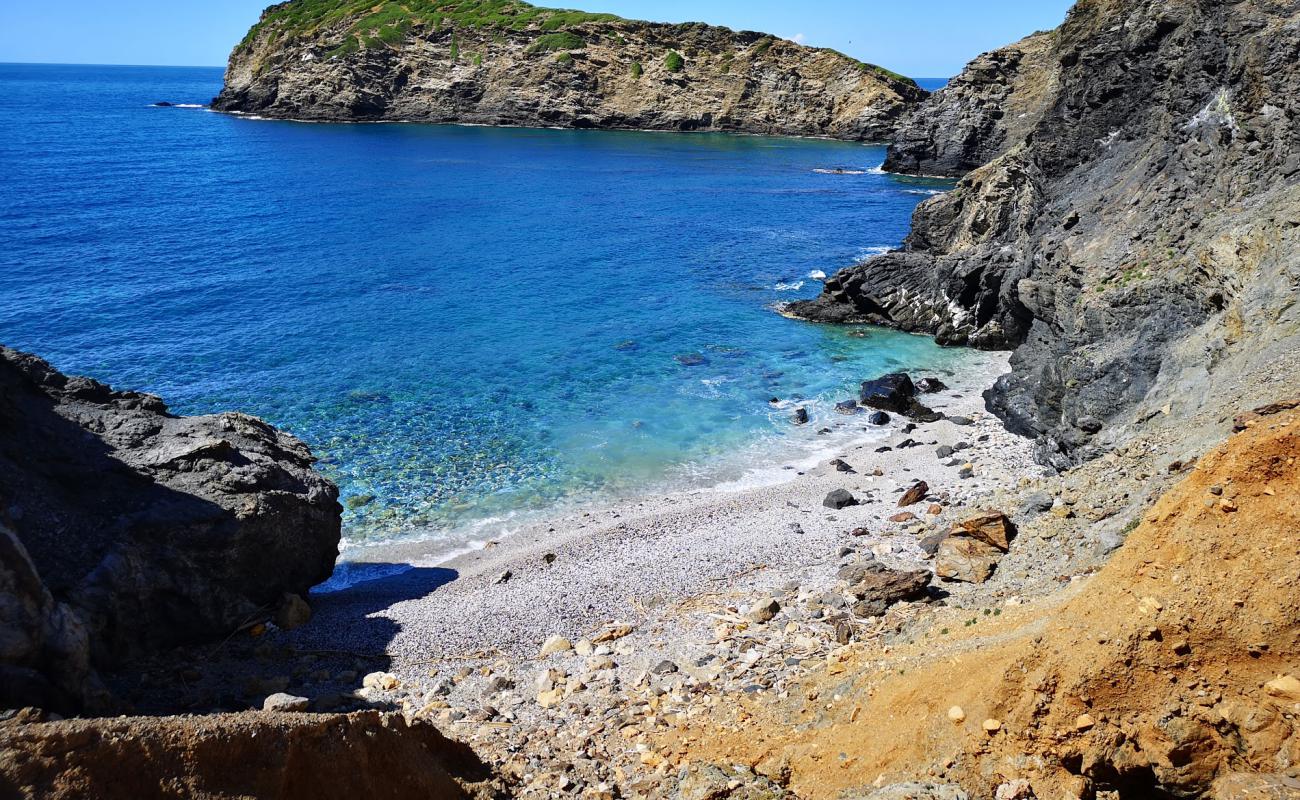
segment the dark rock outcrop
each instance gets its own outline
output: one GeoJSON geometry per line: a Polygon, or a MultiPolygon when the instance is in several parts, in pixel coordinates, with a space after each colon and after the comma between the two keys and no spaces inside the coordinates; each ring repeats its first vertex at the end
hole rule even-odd
{"type": "Polygon", "coordinates": [[[1054,32],[1040,32],[1012,45],[977,57],[954,79],[911,112],[898,127],[883,169],[896,173],[951,177],[960,177],[1000,156],[1009,146],[1026,138],[1047,107],[1046,97],[1054,88],[1054,32]]]}
{"type": "Polygon", "coordinates": [[[830,50],[806,47],[767,35],[694,23],[674,25],[639,22],[603,15],[557,12],[512,2],[490,18],[412,11],[391,20],[373,23],[373,3],[356,1],[322,18],[306,18],[295,2],[272,6],[231,55],[223,90],[212,106],[219,110],[310,120],[389,120],[583,128],[730,131],[765,134],[819,135],[856,140],[886,140],[904,113],[928,95],[911,81],[830,50]]]}
{"type": "Polygon", "coordinates": [[[0,796],[52,800],[94,797],[106,800],[166,797],[316,799],[350,797],[479,799],[505,796],[503,782],[465,745],[447,739],[429,722],[371,711],[346,715],[319,715],[257,712],[194,717],[118,718],[40,722],[26,713],[0,724],[0,796]]]}
{"type": "MultiPolygon", "coordinates": [[[[1300,125],[1300,11],[1293,4],[1098,0],[1078,4],[1060,29],[1035,44],[1047,52],[1022,62],[1040,64],[1037,78],[993,79],[1007,86],[1002,120],[1019,107],[1029,130],[996,125],[989,141],[970,147],[960,126],[933,153],[1001,154],[965,176],[955,190],[919,206],[905,248],[843,271],[827,281],[821,298],[788,307],[792,315],[832,322],[872,322],[936,335],[941,343],[1015,349],[1011,370],[987,396],[988,405],[1015,430],[1036,437],[1039,461],[1060,468],[1094,457],[1138,431],[1164,425],[1176,435],[1190,435],[1179,422],[1192,412],[1236,404],[1246,377],[1274,369],[1300,349],[1300,125]],[[1022,100],[1017,85],[1034,87],[1022,100]]],[[[963,90],[935,100],[960,117],[963,90]]],[[[984,70],[978,66],[959,83],[973,88],[984,70]]]]}
{"type": "Polygon", "coordinates": [[[104,665],[171,646],[214,639],[257,620],[270,618],[286,594],[302,594],[331,574],[340,538],[341,514],[334,485],[311,469],[314,460],[304,443],[238,412],[199,417],[173,417],[159,397],[133,392],[120,392],[88,378],[65,376],[35,356],[0,347],[0,510],[13,533],[0,537],[0,614],[20,622],[0,654],[7,668],[37,670],[53,688],[68,689],[68,679],[85,673],[86,643],[93,663],[104,665]]]}
{"type": "Polygon", "coordinates": [[[862,383],[859,400],[863,406],[902,414],[912,419],[922,422],[933,422],[943,417],[915,399],[917,389],[906,373],[893,373],[862,383]]]}

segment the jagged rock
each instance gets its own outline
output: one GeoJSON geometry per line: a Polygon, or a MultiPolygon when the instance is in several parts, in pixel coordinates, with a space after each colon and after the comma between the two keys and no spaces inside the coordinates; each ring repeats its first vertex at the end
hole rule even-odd
{"type": "Polygon", "coordinates": [[[311,700],[305,697],[296,696],[281,692],[277,692],[264,699],[262,710],[269,712],[299,712],[307,710],[311,700]]]}
{"type": "Polygon", "coordinates": [[[848,139],[881,141],[889,136],[903,113],[928,95],[911,82],[828,49],[805,47],[781,38],[701,24],[655,24],[597,15],[547,28],[546,16],[519,27],[488,16],[481,24],[417,11],[407,13],[406,27],[390,26],[381,38],[370,38],[363,19],[374,13],[370,4],[353,3],[349,14],[305,18],[291,6],[272,6],[232,54],[222,92],[213,102],[214,109],[274,117],[320,120],[404,120],[559,127],[732,131],[762,134],[821,135],[848,139]]]}
{"type": "Polygon", "coordinates": [[[858,500],[848,491],[844,489],[837,489],[830,492],[823,501],[823,505],[828,508],[839,510],[850,506],[854,506],[858,504],[858,500]]]}
{"type": "Polygon", "coordinates": [[[381,797],[396,800],[436,798],[486,798],[499,796],[502,784],[468,747],[445,738],[431,723],[371,711],[346,715],[316,715],[251,712],[242,714],[185,717],[129,718],[33,722],[22,716],[0,724],[0,783],[17,796],[58,800],[91,797],[107,800],[135,800],[163,795],[182,797],[261,797],[300,800],[329,797],[381,797]]]}
{"type": "Polygon", "coordinates": [[[102,712],[108,708],[108,694],[91,665],[89,635],[75,610],[55,600],[42,580],[21,542],[10,529],[0,523],[0,707],[11,708],[33,705],[66,713],[83,709],[102,712]]]}
{"type": "Polygon", "coordinates": [[[929,492],[930,488],[927,482],[923,481],[918,481],[901,496],[897,504],[900,508],[909,506],[921,502],[929,492]]]}
{"type": "Polygon", "coordinates": [[[861,618],[881,615],[891,606],[899,602],[918,599],[926,596],[932,574],[927,570],[907,571],[891,570],[875,561],[855,566],[848,572],[841,571],[841,577],[846,576],[850,583],[848,590],[858,601],[853,607],[854,613],[861,618]]]}
{"type": "Polygon", "coordinates": [[[916,390],[921,393],[928,394],[941,392],[948,388],[946,384],[938,378],[931,377],[927,377],[921,379],[915,383],[916,390]]]}
{"type": "Polygon", "coordinates": [[[855,472],[852,466],[843,460],[841,459],[833,459],[830,463],[838,472],[849,473],[855,472]]]}
{"type": "Polygon", "coordinates": [[[862,405],[896,413],[903,413],[908,407],[915,394],[915,388],[907,373],[893,373],[862,383],[859,399],[862,405]]]}
{"type": "MultiPolygon", "coordinates": [[[[940,162],[965,173],[955,190],[919,205],[904,247],[828,277],[821,298],[787,305],[786,313],[816,320],[881,324],[934,335],[943,343],[1015,349],[1010,370],[986,395],[987,406],[1017,432],[1035,437],[1038,461],[1060,470],[1096,456],[1134,435],[1164,432],[1196,450],[1217,438],[1213,426],[1184,424],[1193,412],[1210,419],[1236,414],[1243,386],[1282,363],[1290,374],[1300,345],[1300,311],[1293,301],[1300,278],[1300,233],[1290,223],[1299,205],[1293,186],[1300,173],[1300,129],[1288,117],[1300,84],[1300,69],[1292,55],[1300,45],[1300,31],[1288,6],[1210,2],[1080,3],[1059,29],[978,60],[911,118],[919,135],[897,144],[889,162],[897,169],[935,170],[940,162]]],[[[1246,402],[1261,402],[1295,392],[1285,380],[1246,402]]]]}
{"type": "Polygon", "coordinates": [[[876,426],[883,426],[888,424],[891,420],[890,416],[886,413],[882,411],[874,411],[868,418],[869,423],[876,426]]]}
{"type": "Polygon", "coordinates": [[[949,534],[939,543],[935,556],[935,574],[942,579],[973,583],[982,583],[990,578],[1003,555],[1009,550],[1010,542],[1015,534],[1014,526],[1007,517],[998,511],[974,516],[955,524],[949,534]]]}
{"type": "Polygon", "coordinates": [[[222,637],[251,620],[269,619],[285,593],[301,595],[331,574],[338,551],[341,517],[335,486],[312,469],[314,458],[303,443],[250,416],[234,413],[195,417],[173,417],[159,397],[133,392],[120,392],[88,378],[65,376],[37,357],[0,347],[0,419],[11,423],[0,428],[0,492],[13,517],[11,527],[51,595],[85,623],[94,662],[104,664],[129,656],[222,637]]]}
{"type": "Polygon", "coordinates": [[[803,407],[796,409],[792,416],[793,423],[797,425],[803,425],[808,423],[810,419],[808,411],[803,407]]]}

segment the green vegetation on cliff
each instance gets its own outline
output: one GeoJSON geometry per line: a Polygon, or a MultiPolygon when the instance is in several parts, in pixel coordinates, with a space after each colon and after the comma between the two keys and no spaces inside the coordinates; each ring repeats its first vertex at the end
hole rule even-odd
{"type": "Polygon", "coordinates": [[[296,38],[343,25],[351,21],[345,31],[347,39],[343,49],[354,49],[357,41],[369,46],[400,41],[412,28],[421,27],[431,30],[440,30],[444,28],[502,28],[516,30],[535,28],[549,32],[560,31],[583,23],[619,20],[616,15],[537,7],[519,0],[406,0],[377,3],[372,0],[290,0],[267,9],[261,20],[249,32],[242,44],[249,44],[265,32],[280,40],[296,38]]]}

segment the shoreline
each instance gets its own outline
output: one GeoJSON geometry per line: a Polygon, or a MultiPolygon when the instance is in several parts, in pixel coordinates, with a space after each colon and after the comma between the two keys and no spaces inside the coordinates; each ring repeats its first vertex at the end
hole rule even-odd
{"type": "MultiPolygon", "coordinates": [[[[901,440],[899,431],[909,420],[893,413],[889,424],[877,427],[865,423],[865,414],[846,416],[825,408],[826,416],[813,415],[806,428],[828,431],[824,441],[762,440],[758,438],[704,468],[709,476],[699,485],[673,486],[673,479],[665,475],[644,487],[605,499],[582,497],[562,499],[546,507],[497,514],[443,531],[427,534],[399,535],[389,540],[349,542],[344,531],[345,545],[339,556],[338,566],[360,568],[373,564],[407,563],[412,566],[435,567],[450,565],[467,556],[504,545],[543,528],[585,523],[602,515],[619,515],[629,508],[641,508],[648,502],[656,504],[699,502],[752,492],[775,491],[796,482],[829,460],[901,440]],[[764,461],[735,472],[735,463],[752,451],[766,450],[755,454],[764,461]],[[856,432],[845,431],[850,426],[862,429],[856,432]]],[[[1008,369],[1009,352],[964,350],[969,363],[929,371],[917,370],[915,377],[934,373],[951,385],[939,398],[954,392],[977,396],[1008,369]]],[[[313,595],[342,592],[368,579],[346,580],[336,572],[329,580],[313,589],[313,595]]],[[[798,406],[808,406],[811,412],[814,398],[802,401],[783,399],[774,408],[786,415],[798,406]]]]}
{"type": "MultiPolygon", "coordinates": [[[[902,569],[929,568],[916,529],[947,525],[1024,477],[1042,472],[1032,461],[1030,441],[1012,435],[983,406],[981,391],[1006,369],[1008,353],[988,353],[948,390],[923,398],[937,410],[972,419],[969,427],[942,420],[905,433],[906,420],[896,416],[884,435],[836,449],[856,472],[840,473],[826,459],[780,483],[732,490],[716,487],[585,506],[542,517],[480,547],[443,559],[430,552],[428,541],[399,542],[368,547],[362,564],[380,575],[336,591],[312,593],[316,614],[310,626],[278,635],[295,650],[364,653],[383,658],[401,679],[428,685],[430,662],[446,668],[484,665],[471,654],[488,653],[513,665],[528,664],[546,639],[559,635],[576,641],[609,624],[628,624],[639,631],[656,624],[656,611],[722,589],[748,594],[778,591],[778,581],[829,589],[847,546],[902,569]],[[918,505],[916,522],[888,522],[898,511],[896,495],[918,480],[926,480],[944,511],[931,517],[918,505]],[[958,479],[958,465],[936,458],[936,446],[970,443],[959,461],[977,465],[974,478],[958,479]],[[839,487],[849,489],[862,503],[836,512],[822,506],[826,493],[839,487]],[[849,537],[850,529],[868,528],[868,536],[849,537]],[[899,448],[909,438],[917,444],[899,448]]],[[[671,651],[677,637],[658,635],[644,642],[646,649],[671,651]]]]}

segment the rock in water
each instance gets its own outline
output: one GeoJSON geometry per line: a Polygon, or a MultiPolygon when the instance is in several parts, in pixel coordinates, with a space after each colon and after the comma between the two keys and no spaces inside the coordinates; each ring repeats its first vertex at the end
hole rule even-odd
{"type": "Polygon", "coordinates": [[[869,423],[876,426],[881,426],[888,425],[891,420],[890,416],[883,411],[874,411],[868,418],[869,423]]]}
{"type": "Polygon", "coordinates": [[[906,491],[900,498],[898,502],[898,507],[906,507],[921,502],[929,492],[929,486],[927,482],[923,481],[919,481],[906,491]]]}
{"type": "Polygon", "coordinates": [[[896,413],[903,413],[915,394],[915,388],[907,373],[893,373],[862,383],[859,399],[862,405],[896,413]]]}
{"type": "Polygon", "coordinates": [[[300,595],[332,574],[340,539],[341,511],[335,486],[312,469],[314,459],[305,444],[252,417],[233,412],[192,418],[172,416],[160,398],[135,392],[120,392],[88,378],[65,376],[35,356],[0,347],[0,418],[15,423],[0,428],[0,482],[13,516],[12,528],[50,594],[87,627],[93,659],[100,664],[173,646],[216,639],[253,619],[267,618],[286,593],[300,595]]]}
{"type": "Polygon", "coordinates": [[[843,139],[881,141],[888,138],[902,114],[928,95],[913,82],[828,49],[805,47],[782,38],[695,23],[668,25],[619,19],[610,15],[534,8],[525,3],[492,3],[490,13],[472,10],[448,14],[434,4],[408,4],[387,17],[382,34],[373,36],[374,2],[345,0],[303,9],[300,3],[272,6],[231,55],[224,87],[213,108],[272,117],[320,120],[390,120],[584,128],[714,131],[828,136],[843,139]]]}
{"type": "Polygon", "coordinates": [[[803,425],[808,423],[810,419],[809,414],[806,408],[797,408],[792,416],[792,421],[797,425],[803,425]]]}
{"type": "Polygon", "coordinates": [[[836,489],[829,493],[823,501],[825,507],[837,510],[847,507],[857,505],[858,501],[850,492],[844,489],[836,489]]]}
{"type": "Polygon", "coordinates": [[[915,385],[918,392],[927,394],[941,392],[948,388],[946,384],[938,378],[930,377],[919,379],[915,385]]]}

